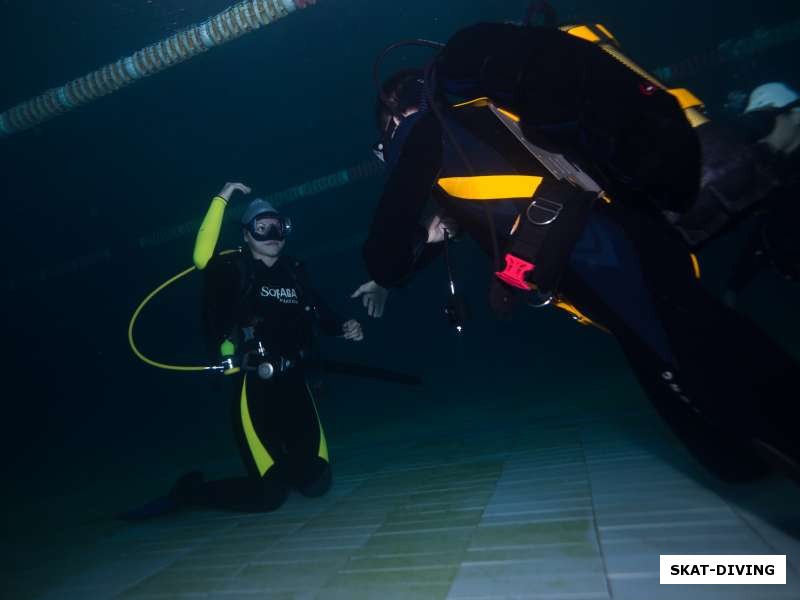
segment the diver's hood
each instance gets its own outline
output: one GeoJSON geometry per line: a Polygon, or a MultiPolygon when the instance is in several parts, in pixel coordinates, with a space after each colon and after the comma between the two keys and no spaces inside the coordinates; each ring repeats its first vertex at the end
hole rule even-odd
{"type": "Polygon", "coordinates": [[[395,130],[393,136],[388,142],[384,143],[383,150],[384,161],[388,170],[392,169],[398,160],[409,134],[420,118],[427,114],[427,110],[424,108],[417,112],[403,118],[395,130]]]}

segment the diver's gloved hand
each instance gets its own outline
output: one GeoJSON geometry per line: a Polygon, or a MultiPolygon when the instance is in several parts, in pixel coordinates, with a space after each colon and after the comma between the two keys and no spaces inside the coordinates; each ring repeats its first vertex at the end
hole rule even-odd
{"type": "Polygon", "coordinates": [[[236,182],[227,182],[223,188],[217,196],[223,198],[226,202],[230,201],[231,197],[236,191],[240,191],[245,194],[248,194],[252,191],[251,188],[242,183],[236,182]]]}
{"type": "Polygon", "coordinates": [[[357,341],[362,341],[364,337],[361,325],[358,321],[352,319],[345,322],[342,328],[343,332],[343,336],[346,340],[357,341]]]}
{"type": "Polygon", "coordinates": [[[366,308],[369,316],[375,318],[380,318],[383,314],[386,302],[389,294],[389,290],[381,286],[374,281],[369,281],[358,288],[350,297],[355,298],[362,297],[363,306],[366,308]]]}

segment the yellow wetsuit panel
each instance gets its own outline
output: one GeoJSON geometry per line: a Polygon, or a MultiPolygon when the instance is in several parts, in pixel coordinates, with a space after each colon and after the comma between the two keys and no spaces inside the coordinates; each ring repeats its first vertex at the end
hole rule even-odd
{"type": "Polygon", "coordinates": [[[326,438],[320,420],[314,397],[307,383],[306,388],[314,409],[319,428],[320,440],[318,450],[318,456],[326,462],[330,463],[326,438]]]}
{"type": "Polygon", "coordinates": [[[208,210],[202,222],[196,238],[193,255],[193,260],[196,267],[200,270],[204,269],[214,253],[220,233],[227,202],[224,198],[217,196],[213,198],[208,210]]]}
{"type": "Polygon", "coordinates": [[[257,467],[259,474],[263,477],[266,472],[275,464],[273,459],[259,438],[253,425],[248,406],[247,391],[247,375],[243,379],[240,403],[240,410],[245,437],[249,448],[257,467]]]}

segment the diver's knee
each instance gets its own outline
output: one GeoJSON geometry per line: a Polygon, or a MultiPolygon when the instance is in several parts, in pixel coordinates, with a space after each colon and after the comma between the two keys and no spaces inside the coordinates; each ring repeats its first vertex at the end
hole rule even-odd
{"type": "Polygon", "coordinates": [[[282,506],[288,498],[290,489],[289,486],[280,482],[270,481],[264,483],[261,493],[253,508],[253,512],[270,512],[276,510],[282,506]]]}
{"type": "Polygon", "coordinates": [[[320,471],[311,478],[304,482],[298,485],[298,489],[303,496],[314,498],[323,496],[330,488],[332,484],[332,471],[329,464],[324,463],[320,471]]]}

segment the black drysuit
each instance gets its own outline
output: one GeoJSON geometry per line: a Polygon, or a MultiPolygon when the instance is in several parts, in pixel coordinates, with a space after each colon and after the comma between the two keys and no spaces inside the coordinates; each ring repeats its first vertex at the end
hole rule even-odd
{"type": "MultiPolygon", "coordinates": [[[[659,208],[684,205],[693,199],[699,183],[698,144],[677,103],[665,92],[641,86],[642,81],[595,46],[555,30],[486,24],[459,32],[442,52],[437,68],[440,85],[491,97],[521,116],[523,129],[533,138],[549,140],[549,150],[565,153],[581,163],[614,197],[612,204],[597,202],[571,254],[557,290],[589,318],[607,327],[620,343],[631,366],[656,409],[701,461],[724,479],[742,479],[762,474],[765,466],[752,450],[755,439],[798,461],[800,454],[797,435],[798,365],[747,319],[734,313],[705,291],[694,275],[689,252],[677,233],[657,217],[659,208]]],[[[470,149],[464,130],[470,129],[490,166],[502,150],[513,173],[542,175],[542,167],[500,128],[481,127],[451,110],[445,117],[450,136],[429,109],[404,119],[387,151],[390,172],[363,253],[370,277],[383,286],[397,286],[412,276],[418,262],[428,260],[432,251],[420,221],[430,197],[491,255],[490,231],[483,213],[485,202],[454,198],[443,191],[439,177],[468,153],[475,160],[469,168],[463,166],[464,176],[491,174],[470,149]],[[453,130],[465,145],[459,155],[452,141],[453,130]]],[[[501,250],[509,238],[514,202],[522,215],[531,198],[491,203],[501,250]]],[[[570,187],[545,176],[550,200],[570,187]]]]}

